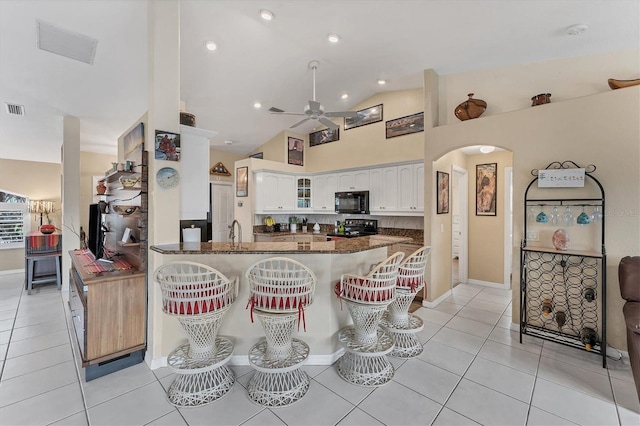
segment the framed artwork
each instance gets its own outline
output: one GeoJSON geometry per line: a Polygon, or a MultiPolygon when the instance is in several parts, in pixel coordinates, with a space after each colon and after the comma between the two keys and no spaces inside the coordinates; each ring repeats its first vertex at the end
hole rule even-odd
{"type": "Polygon", "coordinates": [[[159,130],[155,130],[155,159],[161,160],[176,161],[180,161],[180,135],[173,133],[159,130]]]}
{"type": "Polygon", "coordinates": [[[264,155],[263,156],[263,152],[259,152],[254,154],[253,154],[248,157],[251,158],[263,159],[264,155]]]}
{"type": "Polygon", "coordinates": [[[449,173],[437,171],[437,214],[449,214],[449,173]]]}
{"type": "Polygon", "coordinates": [[[386,132],[386,139],[413,133],[421,132],[424,131],[424,113],[422,112],[411,115],[387,121],[385,124],[386,132]]]}
{"type": "Polygon", "coordinates": [[[144,123],[140,123],[124,136],[123,143],[124,160],[137,162],[138,164],[142,164],[142,152],[144,148],[144,123]]]}
{"type": "Polygon", "coordinates": [[[304,142],[303,140],[291,137],[288,137],[288,164],[297,165],[303,166],[304,142]]]}
{"type": "Polygon", "coordinates": [[[491,163],[487,164],[480,164],[476,165],[476,216],[496,216],[497,178],[497,163],[491,163]]]}
{"type": "Polygon", "coordinates": [[[309,143],[310,147],[316,146],[322,144],[337,141],[339,140],[339,128],[334,130],[329,129],[325,129],[320,131],[314,132],[309,134],[309,143]]]}
{"type": "Polygon", "coordinates": [[[236,169],[236,197],[248,197],[248,166],[243,166],[245,167],[240,167],[236,169]]]}
{"type": "Polygon", "coordinates": [[[356,118],[345,117],[344,128],[346,130],[353,128],[362,126],[382,121],[383,119],[383,104],[379,104],[362,110],[357,111],[358,115],[356,118]]]}

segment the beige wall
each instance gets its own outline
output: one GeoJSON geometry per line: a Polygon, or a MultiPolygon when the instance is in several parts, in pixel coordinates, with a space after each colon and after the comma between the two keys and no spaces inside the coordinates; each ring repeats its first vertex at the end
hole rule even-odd
{"type": "Polygon", "coordinates": [[[308,135],[301,135],[285,130],[251,153],[263,152],[265,160],[287,163],[286,141],[288,136],[296,137],[305,140],[304,161],[304,167],[300,169],[307,172],[318,172],[396,162],[419,160],[423,158],[423,149],[424,133],[418,133],[387,139],[385,135],[385,121],[417,113],[423,112],[423,89],[379,93],[350,109],[359,110],[383,103],[383,121],[351,129],[345,131],[343,118],[333,119],[335,123],[340,125],[340,141],[309,147],[308,135]]]}
{"type": "Polygon", "coordinates": [[[96,190],[93,184],[93,176],[104,176],[106,171],[111,169],[112,163],[117,161],[117,155],[100,154],[85,152],[81,152],[80,155],[80,220],[80,224],[68,224],[76,229],[74,230],[79,233],[79,227],[83,226],[85,230],[88,228],[88,219],[89,211],[88,206],[94,202],[94,197],[96,190]]]}
{"type": "Polygon", "coordinates": [[[482,281],[488,283],[503,284],[504,278],[504,255],[505,221],[504,208],[505,196],[504,185],[505,167],[512,167],[512,153],[508,151],[501,151],[488,154],[468,156],[465,168],[469,171],[468,228],[468,239],[469,243],[468,252],[468,280],[482,281]],[[476,216],[476,164],[497,163],[497,194],[496,216],[476,216]]]}
{"type": "MultiPolygon", "coordinates": [[[[523,193],[532,178],[530,170],[546,167],[552,161],[572,160],[581,165],[595,164],[597,168],[595,175],[605,187],[607,205],[606,213],[607,285],[607,329],[609,344],[620,349],[626,349],[625,328],[622,312],[623,301],[620,296],[617,277],[617,265],[623,256],[640,254],[640,190],[637,184],[640,180],[640,128],[638,118],[640,114],[640,86],[612,91],[607,89],[600,93],[583,97],[486,117],[434,128],[425,134],[425,176],[435,177],[431,162],[454,149],[473,144],[488,143],[513,151],[514,201],[513,244],[513,319],[519,316],[518,288],[519,266],[519,243],[523,236],[523,193]]],[[[431,183],[427,182],[425,186],[425,238],[435,251],[446,250],[448,236],[439,232],[433,220],[435,196],[431,183]]],[[[450,276],[440,274],[436,266],[428,272],[435,291],[428,296],[431,301],[443,294],[444,282],[449,283],[450,276]]]]}
{"type": "MultiPolygon", "coordinates": [[[[56,163],[48,163],[14,160],[0,159],[0,189],[26,196],[33,200],[47,200],[54,201],[55,212],[49,216],[56,227],[61,228],[62,222],[60,213],[61,203],[61,165],[56,163]]],[[[0,251],[0,271],[22,269],[24,268],[24,248],[17,249],[6,249],[0,251]]],[[[41,219],[34,214],[29,222],[32,230],[37,230],[41,219]]]]}
{"type": "Polygon", "coordinates": [[[241,154],[237,154],[226,151],[211,148],[210,151],[209,164],[209,168],[213,167],[213,166],[219,162],[222,162],[227,169],[232,175],[227,177],[228,176],[209,175],[211,182],[218,181],[229,182],[233,182],[235,178],[235,170],[234,166],[235,162],[241,159],[246,158],[246,155],[241,154]]]}

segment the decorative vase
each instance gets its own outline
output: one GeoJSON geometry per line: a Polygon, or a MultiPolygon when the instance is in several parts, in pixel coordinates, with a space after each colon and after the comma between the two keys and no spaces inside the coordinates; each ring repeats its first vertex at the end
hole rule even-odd
{"type": "Polygon", "coordinates": [[[41,233],[46,234],[53,234],[51,233],[55,232],[55,226],[51,224],[43,224],[45,225],[41,225],[40,230],[41,233]]]}
{"type": "Polygon", "coordinates": [[[314,234],[315,233],[319,233],[320,231],[320,226],[317,222],[313,227],[314,234]]]}
{"type": "Polygon", "coordinates": [[[637,85],[640,85],[640,79],[628,80],[627,80],[608,79],[608,83],[609,87],[613,90],[621,88],[629,87],[637,85]]]}
{"type": "Polygon", "coordinates": [[[97,194],[102,195],[104,195],[106,192],[107,188],[104,182],[100,181],[96,187],[97,194]]]}
{"type": "Polygon", "coordinates": [[[460,104],[455,108],[454,113],[459,120],[464,121],[470,119],[478,118],[485,111],[487,107],[487,103],[483,100],[479,99],[472,99],[473,93],[468,94],[469,99],[465,101],[460,104]]]}
{"type": "Polygon", "coordinates": [[[554,247],[558,250],[566,251],[569,247],[570,238],[568,233],[563,229],[558,229],[553,233],[552,238],[552,242],[554,247]]]}
{"type": "Polygon", "coordinates": [[[550,93],[545,93],[547,94],[539,94],[531,98],[532,102],[532,106],[536,106],[538,105],[550,103],[550,99],[551,95],[550,93]]]}

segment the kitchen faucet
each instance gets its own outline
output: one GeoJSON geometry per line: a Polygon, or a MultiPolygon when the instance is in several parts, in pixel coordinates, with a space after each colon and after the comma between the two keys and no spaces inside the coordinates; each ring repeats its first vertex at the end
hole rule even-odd
{"type": "Polygon", "coordinates": [[[234,219],[232,223],[229,227],[230,228],[229,239],[231,239],[231,248],[235,247],[234,241],[235,237],[235,231],[234,233],[235,225],[236,223],[238,226],[238,249],[241,249],[242,239],[242,229],[240,223],[236,220],[234,219]]]}

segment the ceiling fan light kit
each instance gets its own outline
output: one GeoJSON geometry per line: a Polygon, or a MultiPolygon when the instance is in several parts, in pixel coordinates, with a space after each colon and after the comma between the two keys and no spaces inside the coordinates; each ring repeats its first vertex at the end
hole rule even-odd
{"type": "Polygon", "coordinates": [[[310,120],[314,120],[326,126],[332,130],[336,130],[340,127],[326,117],[345,117],[354,118],[358,117],[358,113],[354,111],[341,111],[325,112],[323,106],[316,99],[316,81],[315,74],[320,61],[314,60],[308,63],[308,68],[313,71],[313,99],[309,101],[307,105],[302,113],[286,112],[280,108],[272,107],[269,110],[272,114],[304,116],[305,117],[291,126],[290,128],[295,128],[310,120]]]}

